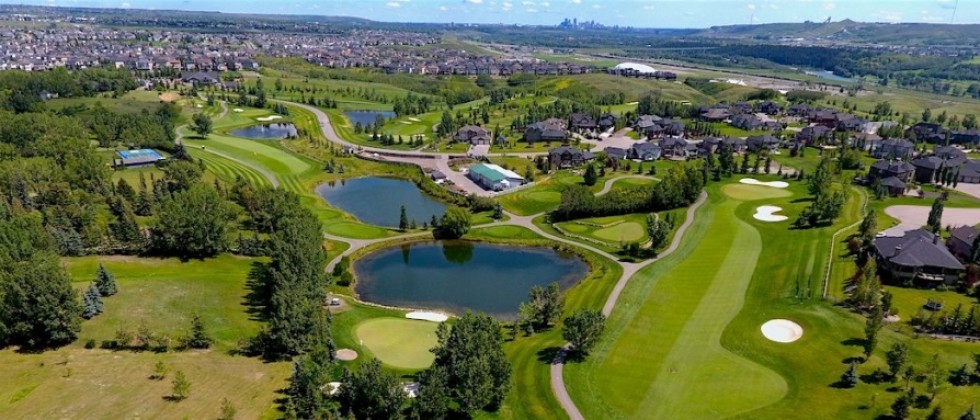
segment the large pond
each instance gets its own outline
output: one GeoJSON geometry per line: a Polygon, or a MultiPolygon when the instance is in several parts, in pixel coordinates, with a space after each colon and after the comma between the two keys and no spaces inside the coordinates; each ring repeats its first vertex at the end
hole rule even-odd
{"type": "Polygon", "coordinates": [[[430,241],[405,244],[377,251],[356,261],[353,267],[357,277],[356,290],[362,300],[389,306],[441,310],[456,314],[462,314],[469,310],[489,314],[501,319],[513,320],[521,302],[527,301],[529,292],[534,285],[546,286],[557,281],[563,290],[575,284],[587,275],[589,266],[573,254],[561,253],[548,248],[533,248],[462,241],[430,241]]]}
{"type": "Polygon", "coordinates": [[[364,223],[381,226],[398,227],[400,220],[400,207],[405,206],[409,221],[414,220],[420,225],[430,221],[434,214],[438,219],[445,213],[446,205],[422,193],[414,183],[401,179],[381,177],[363,177],[320,184],[316,192],[332,206],[339,208],[351,214],[364,223]]]}
{"type": "Polygon", "coordinates": [[[233,136],[254,139],[283,139],[289,137],[293,137],[297,135],[296,127],[290,123],[274,123],[272,124],[262,124],[254,125],[233,130],[228,133],[233,136]]]}
{"type": "Polygon", "coordinates": [[[359,123],[363,126],[374,125],[376,122],[377,115],[381,115],[386,120],[396,117],[395,113],[391,111],[346,111],[345,114],[351,121],[351,125],[359,123]]]}

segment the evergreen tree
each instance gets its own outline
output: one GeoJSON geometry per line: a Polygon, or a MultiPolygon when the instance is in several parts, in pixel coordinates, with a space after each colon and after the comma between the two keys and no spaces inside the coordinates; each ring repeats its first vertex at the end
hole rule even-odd
{"type": "Polygon", "coordinates": [[[433,351],[436,355],[433,366],[445,369],[448,379],[449,394],[462,412],[473,413],[477,410],[497,411],[510,389],[511,366],[502,348],[503,342],[500,325],[491,316],[468,313],[458,319],[451,329],[445,324],[440,324],[437,331],[439,343],[433,351]]]}
{"type": "Polygon", "coordinates": [[[942,420],[942,411],[941,406],[937,405],[936,405],[931,411],[927,417],[926,416],[926,420],[942,420]]]}
{"type": "Polygon", "coordinates": [[[437,239],[459,239],[468,232],[471,225],[471,216],[469,212],[459,207],[451,206],[445,212],[433,233],[437,239]]]}
{"type": "Polygon", "coordinates": [[[889,367],[890,378],[892,382],[896,381],[899,374],[907,361],[908,355],[908,346],[904,343],[896,343],[890,348],[886,354],[886,360],[889,367]]]}
{"type": "Polygon", "coordinates": [[[207,332],[203,321],[199,315],[195,314],[192,319],[192,323],[190,333],[185,340],[184,344],[187,348],[198,349],[206,349],[211,347],[213,340],[207,332]]]}
{"type": "Polygon", "coordinates": [[[405,398],[398,377],[383,370],[379,361],[375,359],[362,365],[355,373],[345,372],[337,397],[341,404],[341,411],[353,418],[366,419],[396,419],[401,417],[401,408],[405,398]]]}
{"type": "Polygon", "coordinates": [[[400,208],[400,212],[399,225],[398,227],[400,231],[406,231],[410,225],[408,220],[406,207],[403,204],[400,208]]]}
{"type": "Polygon", "coordinates": [[[98,289],[93,282],[86,290],[83,296],[83,306],[82,317],[86,319],[90,319],[102,313],[104,308],[103,306],[102,297],[98,289]]]}
{"type": "Polygon", "coordinates": [[[115,276],[105,268],[103,264],[100,263],[97,273],[95,283],[101,296],[110,296],[115,295],[118,291],[115,276]]]}
{"type": "Polygon", "coordinates": [[[594,165],[591,164],[586,167],[584,174],[584,179],[583,183],[587,186],[591,186],[595,185],[598,179],[594,165]]]}
{"type": "Polygon", "coordinates": [[[859,380],[858,376],[856,362],[851,362],[848,368],[845,372],[841,377],[841,383],[844,387],[848,388],[852,388],[857,385],[859,380]]]}
{"type": "Polygon", "coordinates": [[[318,419],[325,418],[328,405],[327,396],[323,391],[330,380],[330,376],[333,360],[328,349],[322,345],[318,345],[309,353],[296,359],[293,363],[293,372],[289,379],[289,383],[286,392],[290,407],[297,418],[308,419],[318,419]]]}
{"type": "Polygon", "coordinates": [[[189,395],[191,384],[187,379],[185,375],[182,371],[178,370],[175,374],[172,383],[172,390],[171,399],[178,402],[186,399],[189,395]]]}
{"type": "Polygon", "coordinates": [[[896,419],[905,419],[909,417],[911,407],[914,401],[914,394],[915,396],[914,388],[910,388],[907,393],[900,396],[892,405],[892,417],[896,419]]]}
{"type": "Polygon", "coordinates": [[[944,199],[941,197],[939,197],[934,200],[927,220],[927,224],[931,229],[934,233],[938,233],[941,229],[942,225],[942,217],[944,209],[944,199]]]}
{"type": "Polygon", "coordinates": [[[977,416],[975,410],[975,406],[971,405],[969,409],[960,416],[959,416],[958,420],[977,420],[977,416]]]}
{"type": "Polygon", "coordinates": [[[29,248],[35,255],[23,256],[17,255],[13,250],[5,251],[10,256],[14,256],[15,261],[4,260],[6,275],[0,283],[0,344],[20,345],[27,349],[41,349],[64,345],[75,340],[80,329],[82,309],[77,294],[72,287],[70,279],[61,265],[57,255],[41,249],[29,248]]]}
{"type": "Polygon", "coordinates": [[[967,364],[963,364],[961,367],[951,373],[950,378],[950,383],[957,386],[962,386],[969,385],[971,381],[971,376],[967,364]]]}
{"type": "Polygon", "coordinates": [[[449,413],[448,406],[450,399],[449,376],[444,367],[438,366],[434,366],[419,373],[417,378],[419,385],[418,395],[412,407],[412,418],[419,419],[424,419],[441,420],[446,418],[449,413]]]}

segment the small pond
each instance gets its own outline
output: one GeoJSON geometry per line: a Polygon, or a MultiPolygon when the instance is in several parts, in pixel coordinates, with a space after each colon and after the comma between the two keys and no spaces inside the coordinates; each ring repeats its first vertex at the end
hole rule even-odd
{"type": "Polygon", "coordinates": [[[564,291],[581,280],[588,274],[588,265],[573,254],[563,253],[547,248],[524,247],[464,241],[427,241],[400,245],[374,252],[356,261],[353,268],[357,278],[356,290],[362,300],[385,305],[446,311],[459,315],[469,310],[486,313],[503,320],[514,320],[521,302],[527,301],[529,291],[536,285],[544,287],[556,281],[564,291]]]}
{"type": "Polygon", "coordinates": [[[343,113],[350,119],[352,126],[359,122],[362,126],[375,125],[377,115],[381,115],[386,120],[397,117],[395,113],[391,111],[347,111],[343,113]]]}
{"type": "Polygon", "coordinates": [[[828,80],[839,82],[853,82],[853,79],[848,78],[837,75],[831,71],[825,70],[808,70],[804,73],[808,75],[814,76],[828,80]]]}
{"type": "Polygon", "coordinates": [[[337,181],[332,181],[319,186],[316,191],[327,203],[351,214],[364,223],[380,226],[397,227],[400,221],[400,207],[405,206],[409,221],[414,220],[420,225],[430,221],[434,214],[438,219],[445,213],[446,205],[426,195],[412,182],[400,179],[381,177],[364,177],[337,181]]]}
{"type": "Polygon", "coordinates": [[[271,124],[259,124],[241,128],[230,131],[229,134],[233,136],[254,139],[282,139],[297,135],[296,127],[290,123],[273,123],[271,124]]]}

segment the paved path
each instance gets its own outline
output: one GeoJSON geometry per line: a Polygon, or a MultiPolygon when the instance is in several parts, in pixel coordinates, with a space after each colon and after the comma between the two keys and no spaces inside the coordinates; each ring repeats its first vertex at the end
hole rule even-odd
{"type": "Polygon", "coordinates": [[[660,179],[648,176],[640,175],[625,175],[616,177],[606,180],[603,189],[596,193],[597,196],[606,194],[611,190],[617,180],[618,181],[624,179],[647,179],[657,181],[660,179]]]}
{"type": "Polygon", "coordinates": [[[980,199],[980,184],[958,183],[954,190],[956,190],[980,199]]]}

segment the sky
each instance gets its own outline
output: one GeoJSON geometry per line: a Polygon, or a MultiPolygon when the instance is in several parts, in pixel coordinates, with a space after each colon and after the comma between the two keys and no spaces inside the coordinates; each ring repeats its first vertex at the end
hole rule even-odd
{"type": "Polygon", "coordinates": [[[490,23],[544,25],[555,25],[565,18],[576,18],[580,21],[594,20],[605,25],[663,28],[701,28],[718,25],[783,22],[824,21],[829,17],[835,21],[847,18],[858,21],[889,22],[980,23],[980,0],[282,0],[278,1],[262,0],[0,0],[0,2],[64,6],[196,10],[249,13],[328,15],[335,16],[352,16],[391,22],[490,23]]]}

